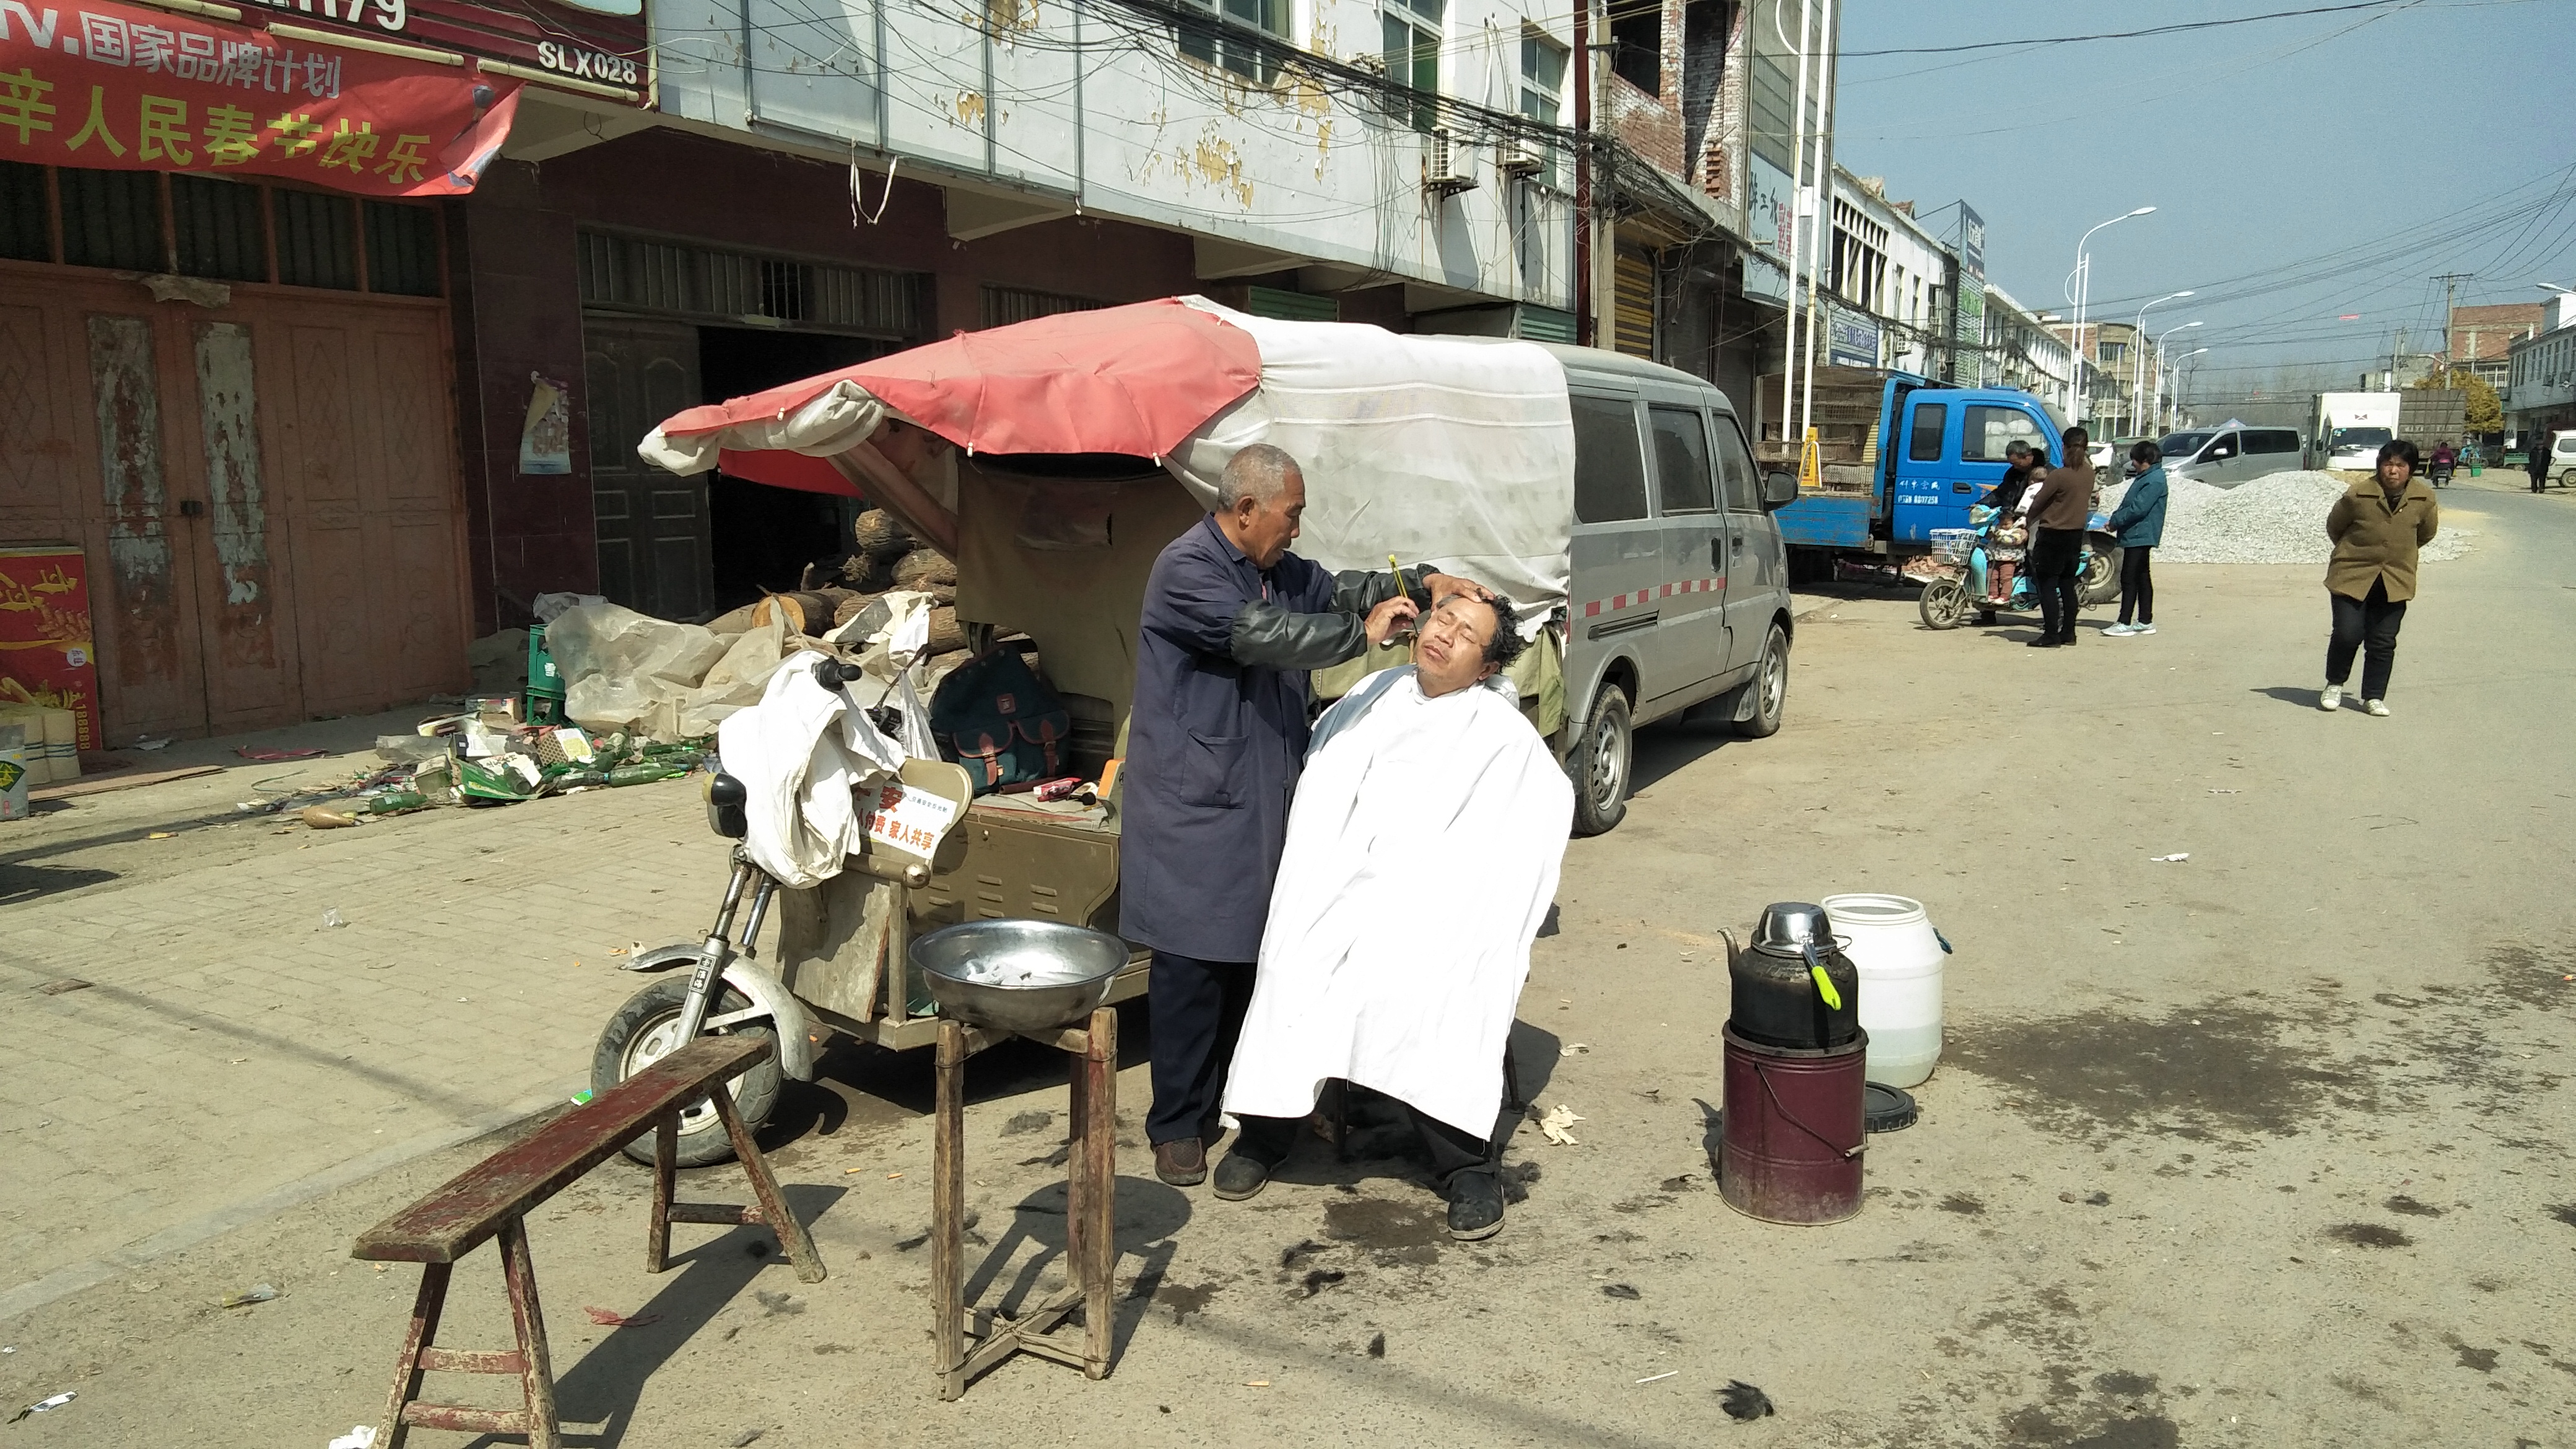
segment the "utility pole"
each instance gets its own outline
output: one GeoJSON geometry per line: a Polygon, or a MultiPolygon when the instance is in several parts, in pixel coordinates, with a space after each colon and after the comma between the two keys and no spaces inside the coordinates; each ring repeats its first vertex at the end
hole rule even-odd
{"type": "MultiPolygon", "coordinates": [[[[2442,274],[2432,279],[2445,284],[2444,337],[2444,360],[2446,371],[2457,367],[2459,360],[2455,354],[2452,327],[2454,312],[2454,300],[2458,285],[2473,278],[2474,274],[2442,274]]],[[[2474,334],[2472,334],[2472,348],[2474,354],[2474,334]]]]}

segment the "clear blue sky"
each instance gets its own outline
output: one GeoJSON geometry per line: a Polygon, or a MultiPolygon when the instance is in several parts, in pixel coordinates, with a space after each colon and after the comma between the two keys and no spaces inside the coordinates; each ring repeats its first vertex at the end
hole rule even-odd
{"type": "Polygon", "coordinates": [[[2267,376],[2284,363],[2355,374],[2405,326],[2410,350],[2439,346],[2443,272],[2475,273],[2458,294],[2460,304],[2541,300],[2540,279],[2576,288],[2576,0],[2441,0],[2144,38],[1949,54],[1858,55],[1862,52],[2116,31],[2340,3],[2336,0],[1941,0],[1844,0],[1837,159],[1855,174],[1886,176],[1890,198],[1911,200],[1936,231],[1955,236],[1956,212],[1938,210],[1963,197],[1986,220],[1986,275],[2029,307],[2060,310],[2079,235],[2092,224],[2145,204],[2159,209],[2093,236],[2092,316],[2131,320],[2143,300],[2187,287],[2199,294],[2149,311],[2150,333],[2199,318],[2205,326],[2174,335],[2167,347],[2212,346],[2199,362],[2212,389],[2267,376]]]}

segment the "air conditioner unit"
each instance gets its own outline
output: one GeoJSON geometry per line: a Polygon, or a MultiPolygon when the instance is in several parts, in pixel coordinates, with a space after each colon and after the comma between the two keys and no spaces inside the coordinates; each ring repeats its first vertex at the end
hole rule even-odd
{"type": "Polygon", "coordinates": [[[1525,178],[1537,175],[1546,170],[1546,162],[1527,139],[1515,137],[1503,140],[1497,145],[1496,166],[1498,173],[1508,177],[1525,178]]]}
{"type": "Polygon", "coordinates": [[[1436,127],[1427,136],[1424,190],[1443,196],[1474,189],[1478,183],[1466,171],[1460,151],[1450,131],[1444,127],[1436,127]]]}

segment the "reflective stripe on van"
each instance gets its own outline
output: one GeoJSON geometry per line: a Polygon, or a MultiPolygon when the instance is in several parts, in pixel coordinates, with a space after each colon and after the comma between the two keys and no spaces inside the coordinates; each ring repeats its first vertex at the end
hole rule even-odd
{"type": "Polygon", "coordinates": [[[1726,584],[1724,575],[1661,585],[1654,588],[1615,595],[1605,600],[1588,601],[1581,606],[1580,617],[1596,617],[1606,611],[1614,611],[1641,605],[1654,599],[1676,595],[1722,591],[1726,584]]]}

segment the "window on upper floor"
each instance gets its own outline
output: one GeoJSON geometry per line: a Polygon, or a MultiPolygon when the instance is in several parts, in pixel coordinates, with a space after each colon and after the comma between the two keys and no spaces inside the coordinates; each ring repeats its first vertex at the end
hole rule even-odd
{"type": "Polygon", "coordinates": [[[1393,114],[1421,131],[1430,131],[1436,122],[1437,108],[1434,99],[1439,93],[1440,26],[1444,0],[1385,0],[1382,12],[1383,56],[1388,80],[1418,93],[1408,102],[1396,101],[1393,114]]]}
{"type": "Polygon", "coordinates": [[[1207,17],[1203,24],[1179,28],[1177,40],[1180,53],[1260,84],[1269,84],[1278,75],[1277,48],[1261,45],[1260,39],[1284,42],[1289,38],[1290,0],[1181,0],[1185,6],[1207,17]]]}
{"type": "Polygon", "coordinates": [[[1611,6],[1610,33],[1613,73],[1648,95],[1660,98],[1663,49],[1661,0],[1619,0],[1611,6]]]}
{"type": "MultiPolygon", "coordinates": [[[[1519,113],[1537,125],[1553,128],[1561,125],[1562,107],[1561,99],[1569,52],[1542,33],[1524,31],[1521,43],[1519,113]]],[[[1534,139],[1527,143],[1543,164],[1537,178],[1549,185],[1561,184],[1561,155],[1552,140],[1534,139]]]]}
{"type": "Polygon", "coordinates": [[[2094,348],[2094,362],[2105,365],[2119,363],[2124,361],[2127,343],[2103,341],[2097,339],[2094,348]]]}

